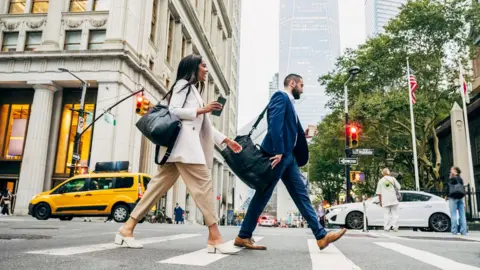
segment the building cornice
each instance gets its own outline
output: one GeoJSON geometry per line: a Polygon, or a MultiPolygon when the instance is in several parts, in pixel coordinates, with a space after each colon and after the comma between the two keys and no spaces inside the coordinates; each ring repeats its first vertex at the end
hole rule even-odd
{"type": "Polygon", "coordinates": [[[210,64],[213,68],[224,90],[226,95],[230,95],[230,88],[225,76],[216,57],[200,22],[190,1],[178,1],[183,5],[184,9],[187,13],[188,17],[192,20],[192,26],[194,30],[197,34],[202,45],[205,49],[206,54],[210,60],[210,64]]]}
{"type": "Polygon", "coordinates": [[[146,80],[160,91],[161,96],[167,92],[165,86],[160,81],[149,69],[146,65],[140,63],[139,59],[128,50],[96,50],[94,51],[54,51],[56,52],[48,51],[24,52],[6,52],[0,54],[0,58],[2,61],[11,60],[34,60],[57,59],[63,59],[65,60],[75,58],[75,59],[110,58],[118,58],[125,61],[131,68],[143,75],[146,80]]]}

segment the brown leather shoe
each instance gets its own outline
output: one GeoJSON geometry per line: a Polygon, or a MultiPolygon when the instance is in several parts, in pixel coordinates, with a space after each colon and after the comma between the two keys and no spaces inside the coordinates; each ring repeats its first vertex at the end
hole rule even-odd
{"type": "Polygon", "coordinates": [[[320,249],[321,250],[325,249],[329,244],[334,242],[341,238],[346,232],[347,231],[345,228],[335,232],[330,232],[323,238],[319,240],[317,240],[317,244],[320,249]]]}
{"type": "Polygon", "coordinates": [[[248,238],[244,239],[240,238],[237,236],[235,240],[234,245],[238,247],[243,247],[247,249],[260,250],[265,250],[268,249],[264,246],[258,245],[256,245],[254,240],[252,239],[254,238],[248,238]]]}

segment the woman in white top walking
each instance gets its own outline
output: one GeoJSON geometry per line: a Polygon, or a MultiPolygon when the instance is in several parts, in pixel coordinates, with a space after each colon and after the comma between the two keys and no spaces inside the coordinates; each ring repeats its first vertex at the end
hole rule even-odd
{"type": "Polygon", "coordinates": [[[389,232],[392,227],[394,231],[398,231],[398,227],[397,223],[398,219],[398,210],[399,200],[397,197],[399,193],[397,192],[402,188],[398,182],[394,177],[390,176],[390,172],[388,168],[384,168],[382,172],[383,176],[379,181],[377,185],[376,193],[379,197],[379,202],[381,207],[384,208],[384,230],[389,232]]]}

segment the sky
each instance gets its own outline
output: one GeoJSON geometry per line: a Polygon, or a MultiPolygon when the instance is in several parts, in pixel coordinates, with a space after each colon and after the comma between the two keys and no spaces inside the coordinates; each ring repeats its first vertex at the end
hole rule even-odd
{"type": "MultiPolygon", "coordinates": [[[[252,119],[256,118],[268,102],[269,83],[272,79],[273,75],[278,72],[279,36],[278,22],[279,18],[279,0],[242,0],[242,9],[240,47],[239,101],[238,116],[238,129],[249,123],[252,119]]],[[[339,0],[339,17],[341,50],[343,51],[347,48],[354,48],[365,41],[365,23],[364,0],[339,0]]]]}

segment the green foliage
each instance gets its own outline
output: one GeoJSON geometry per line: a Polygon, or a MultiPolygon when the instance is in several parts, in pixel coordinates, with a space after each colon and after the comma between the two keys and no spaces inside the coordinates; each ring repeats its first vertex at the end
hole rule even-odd
{"type": "Polygon", "coordinates": [[[370,193],[374,192],[374,183],[378,180],[380,167],[384,165],[387,157],[394,158],[394,170],[402,173],[405,177],[403,185],[407,187],[414,187],[408,88],[406,69],[406,58],[408,57],[411,69],[416,77],[419,86],[416,92],[417,102],[414,106],[416,141],[419,163],[421,188],[427,189],[438,186],[441,160],[435,128],[436,124],[447,116],[454,102],[459,101],[461,97],[458,93],[458,61],[465,67],[475,52],[473,41],[480,36],[480,5],[471,1],[454,0],[450,1],[430,0],[408,1],[402,9],[399,15],[386,26],[385,33],[368,40],[355,50],[350,49],[338,59],[335,70],[321,77],[318,81],[326,87],[326,92],[331,98],[328,105],[333,112],[319,124],[319,134],[312,145],[311,172],[311,179],[322,183],[326,199],[330,201],[325,193],[337,194],[344,188],[344,177],[343,166],[337,164],[337,158],[343,156],[344,143],[341,139],[344,135],[344,123],[342,119],[344,99],[344,84],[348,78],[348,69],[355,64],[363,70],[353,82],[349,84],[349,98],[350,118],[362,127],[360,135],[361,148],[375,148],[378,155],[369,158],[361,157],[359,170],[369,171],[367,184],[357,186],[357,192],[370,193]]]}

